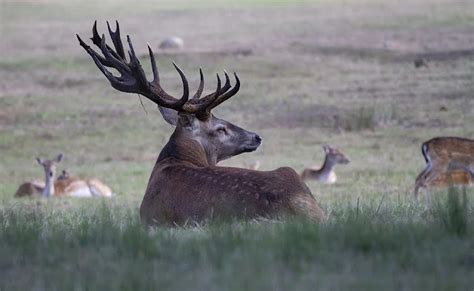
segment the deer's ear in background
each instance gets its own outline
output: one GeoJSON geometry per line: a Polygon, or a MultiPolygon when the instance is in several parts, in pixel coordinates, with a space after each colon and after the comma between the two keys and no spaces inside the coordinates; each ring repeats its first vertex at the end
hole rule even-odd
{"type": "Polygon", "coordinates": [[[36,160],[38,163],[38,164],[43,165],[43,160],[42,162],[41,158],[37,157],[36,160]]]}
{"type": "Polygon", "coordinates": [[[60,163],[63,157],[63,154],[61,153],[56,157],[55,161],[59,163],[59,161],[60,163]]]}
{"type": "Polygon", "coordinates": [[[322,147],[325,153],[329,153],[330,152],[330,148],[329,145],[323,145],[322,147]]]}

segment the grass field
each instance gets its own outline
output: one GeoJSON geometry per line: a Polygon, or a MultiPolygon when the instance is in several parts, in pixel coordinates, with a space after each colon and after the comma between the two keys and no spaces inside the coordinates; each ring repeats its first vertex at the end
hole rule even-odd
{"type": "Polygon", "coordinates": [[[0,1],[0,229],[0,290],[164,290],[472,290],[474,286],[474,189],[467,189],[467,204],[453,199],[462,193],[435,192],[429,209],[412,197],[414,179],[425,165],[419,146],[431,137],[445,135],[474,137],[474,7],[473,1],[426,0],[404,1],[267,1],[117,1],[0,1]],[[148,232],[139,224],[138,209],[155,159],[172,131],[151,103],[144,99],[144,111],[137,96],[115,92],[77,43],[76,32],[86,39],[96,18],[101,32],[106,30],[105,20],[119,20],[123,34],[130,34],[145,65],[147,41],[156,49],[164,89],[180,94],[180,81],[169,60],[173,60],[184,69],[194,89],[198,83],[198,69],[203,66],[208,90],[215,87],[214,73],[224,70],[237,71],[243,83],[239,94],[215,111],[216,115],[260,134],[264,142],[257,152],[229,159],[224,165],[244,166],[260,159],[264,171],[287,165],[297,170],[323,161],[322,143],[338,146],[352,159],[349,165],[337,168],[338,183],[332,186],[308,183],[329,218],[319,226],[300,221],[258,221],[208,224],[148,232]],[[118,193],[114,199],[13,199],[19,183],[43,176],[35,156],[50,158],[61,152],[66,156],[59,166],[81,177],[99,177],[118,193]],[[158,50],[159,41],[170,34],[184,38],[184,50],[170,53],[158,50]],[[427,60],[428,67],[416,69],[412,62],[419,57],[427,60]]]}

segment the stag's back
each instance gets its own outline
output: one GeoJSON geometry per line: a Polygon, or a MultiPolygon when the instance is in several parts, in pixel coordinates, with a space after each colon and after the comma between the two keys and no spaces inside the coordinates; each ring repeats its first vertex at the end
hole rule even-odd
{"type": "Polygon", "coordinates": [[[166,166],[159,165],[154,170],[140,210],[142,220],[148,224],[158,223],[159,224],[172,222],[178,224],[183,224],[188,220],[201,221],[207,218],[223,218],[227,217],[242,218],[274,217],[289,214],[307,217],[313,221],[320,221],[324,219],[324,213],[305,184],[300,179],[297,173],[291,168],[282,168],[272,171],[256,171],[237,168],[221,167],[198,167],[178,165],[166,166]]]}

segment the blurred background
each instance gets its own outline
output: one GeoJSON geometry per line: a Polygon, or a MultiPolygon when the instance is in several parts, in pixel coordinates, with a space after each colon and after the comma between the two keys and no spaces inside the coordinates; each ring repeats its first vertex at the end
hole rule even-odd
{"type": "Polygon", "coordinates": [[[15,1],[0,0],[0,271],[6,290],[20,289],[51,290],[88,289],[148,289],[155,284],[200,290],[217,290],[233,281],[235,291],[247,286],[272,290],[311,289],[322,284],[326,289],[395,290],[452,288],[462,282],[464,289],[472,288],[472,235],[463,240],[438,229],[437,218],[413,198],[414,180],[425,165],[421,152],[421,143],[435,136],[474,137],[474,2],[470,0],[415,0],[409,1],[351,0],[280,1],[276,0],[128,1],[61,1],[57,0],[15,1]],[[151,77],[146,43],[150,44],[158,58],[162,86],[173,95],[181,96],[181,82],[171,63],[175,62],[185,71],[193,91],[197,87],[202,66],[208,91],[216,89],[215,73],[237,72],[242,82],[240,92],[214,111],[215,115],[263,136],[263,144],[256,152],[243,154],[222,163],[245,168],[258,160],[264,171],[287,165],[299,172],[305,167],[323,164],[323,144],[335,145],[351,159],[351,163],[337,168],[338,182],[331,186],[309,181],[310,188],[330,218],[319,233],[317,228],[282,224],[200,231],[162,230],[150,235],[144,232],[138,220],[138,208],[157,157],[173,130],[162,118],[154,104],[139,96],[115,91],[77,42],[76,33],[88,41],[94,21],[108,39],[106,22],[120,21],[122,36],[130,35],[145,70],[151,77]],[[96,177],[108,184],[117,196],[110,200],[50,199],[13,199],[17,187],[23,182],[44,177],[34,157],[52,158],[61,152],[65,157],[58,167],[80,177],[96,177]],[[367,214],[360,224],[351,214],[367,214]],[[180,277],[191,270],[191,278],[180,277]],[[149,278],[150,269],[159,275],[149,278]]]}
{"type": "Polygon", "coordinates": [[[150,73],[146,44],[150,43],[156,54],[164,88],[176,95],[181,95],[181,82],[170,61],[182,67],[191,83],[191,88],[197,88],[200,66],[204,71],[207,91],[215,88],[215,73],[237,71],[242,81],[240,93],[215,111],[216,115],[259,133],[265,141],[256,153],[244,154],[224,163],[229,165],[244,166],[260,159],[263,170],[288,165],[300,171],[306,166],[321,164],[324,156],[321,145],[325,143],[340,147],[354,162],[341,170],[340,185],[321,190],[311,183],[316,192],[347,192],[344,184],[363,187],[386,184],[387,188],[404,193],[412,187],[415,176],[424,165],[420,150],[420,143],[436,135],[453,135],[469,137],[474,136],[474,33],[474,4],[470,1],[404,1],[398,2],[371,0],[351,1],[209,1],[6,1],[1,1],[0,85],[0,199],[10,199],[19,183],[29,179],[43,177],[34,157],[51,158],[61,151],[66,156],[60,166],[77,175],[96,176],[110,184],[119,195],[141,198],[156,157],[173,129],[164,122],[153,104],[143,98],[144,110],[137,95],[121,93],[113,89],[76,41],[76,33],[87,39],[91,36],[92,24],[97,20],[99,33],[107,33],[106,21],[120,21],[122,36],[130,35],[144,67],[150,73]],[[179,38],[177,46],[168,47],[162,41],[174,41],[179,38]]]}

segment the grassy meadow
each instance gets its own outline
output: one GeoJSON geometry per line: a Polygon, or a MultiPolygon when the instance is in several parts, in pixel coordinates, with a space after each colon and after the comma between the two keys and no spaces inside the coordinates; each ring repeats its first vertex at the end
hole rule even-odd
{"type": "Polygon", "coordinates": [[[436,136],[474,136],[474,2],[457,0],[413,1],[352,0],[286,1],[271,0],[219,1],[63,1],[0,1],[0,219],[0,290],[397,290],[472,290],[474,286],[474,189],[433,191],[429,207],[413,198],[414,179],[424,166],[420,143],[436,136]],[[153,103],[135,95],[115,92],[76,41],[76,32],[86,40],[96,19],[100,31],[106,33],[106,21],[120,20],[122,35],[130,34],[143,65],[149,72],[146,42],[155,49],[163,87],[176,95],[181,95],[180,81],[170,62],[175,61],[185,72],[192,88],[197,88],[200,66],[204,71],[207,90],[215,88],[215,72],[238,72],[242,84],[239,94],[215,110],[216,115],[258,133],[264,140],[257,152],[240,155],[221,164],[244,167],[259,159],[264,171],[287,165],[300,172],[303,167],[322,164],[322,144],[338,146],[351,160],[350,164],[336,168],[338,181],[335,185],[307,184],[328,215],[328,221],[316,226],[299,220],[209,223],[178,228],[159,228],[147,232],[139,222],[138,211],[154,162],[173,129],[164,122],[153,103]],[[118,194],[112,199],[14,199],[13,194],[22,182],[44,177],[34,157],[52,158],[62,151],[65,157],[58,167],[81,177],[99,177],[118,194]],[[184,38],[184,49],[169,52],[158,49],[159,41],[172,34],[184,38]],[[415,68],[413,61],[422,57],[428,67],[415,68]]]}

